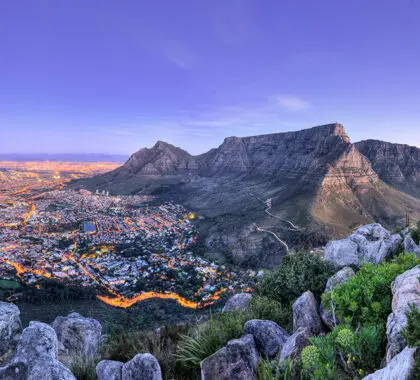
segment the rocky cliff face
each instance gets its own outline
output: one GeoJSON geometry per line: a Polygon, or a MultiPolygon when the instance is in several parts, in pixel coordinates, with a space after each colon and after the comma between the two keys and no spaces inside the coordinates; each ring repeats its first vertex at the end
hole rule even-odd
{"type": "Polygon", "coordinates": [[[374,140],[367,140],[355,144],[356,148],[365,156],[370,160],[375,171],[383,181],[391,185],[416,197],[420,197],[420,149],[417,147],[374,140]]]}
{"type": "MultiPolygon", "coordinates": [[[[347,150],[351,151],[351,145],[342,125],[337,123],[312,128],[300,131],[247,137],[229,137],[217,148],[198,156],[192,156],[187,152],[170,144],[159,141],[150,149],[146,148],[141,149],[130,157],[127,163],[113,172],[116,178],[123,174],[128,177],[137,176],[170,176],[191,174],[206,177],[216,177],[246,174],[250,177],[272,176],[276,175],[293,179],[302,179],[302,175],[309,181],[322,178],[328,170],[328,164],[340,158],[347,150]]],[[[341,168],[346,165],[341,163],[341,168]]]]}
{"type": "MultiPolygon", "coordinates": [[[[369,160],[372,152],[377,152],[379,148],[369,148],[370,142],[352,144],[341,124],[335,123],[298,131],[247,137],[229,137],[217,148],[198,156],[193,156],[183,150],[159,141],[152,149],[143,149],[132,155],[125,165],[108,174],[77,182],[71,186],[105,189],[113,193],[135,194],[140,191],[182,203],[198,213],[202,239],[208,253],[218,258],[224,258],[237,264],[253,266],[278,264],[286,249],[279,240],[287,241],[290,246],[309,241],[315,245],[324,243],[328,238],[348,234],[355,226],[376,221],[392,226],[403,220],[406,212],[410,213],[413,219],[420,217],[420,200],[404,192],[396,190],[385,183],[386,164],[378,159],[369,160]],[[265,212],[267,199],[273,200],[270,213],[265,212]],[[292,228],[284,221],[290,221],[299,228],[292,228]]],[[[398,148],[397,150],[389,149],[383,155],[392,161],[395,156],[395,166],[410,182],[410,189],[415,189],[420,158],[415,151],[398,148]],[[413,157],[405,157],[413,152],[413,157]]]]}
{"type": "Polygon", "coordinates": [[[342,151],[349,145],[350,141],[344,130],[343,126],[339,124],[331,124],[295,132],[279,133],[241,138],[235,137],[226,138],[220,147],[201,156],[197,160],[201,175],[207,175],[239,173],[245,173],[249,176],[271,176],[275,175],[293,179],[299,178],[303,175],[306,179],[321,178],[327,169],[326,163],[337,159],[342,151]]]}

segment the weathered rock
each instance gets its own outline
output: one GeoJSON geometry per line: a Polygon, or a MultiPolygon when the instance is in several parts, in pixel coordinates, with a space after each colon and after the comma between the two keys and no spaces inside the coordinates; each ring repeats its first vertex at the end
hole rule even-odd
{"type": "Polygon", "coordinates": [[[401,235],[405,238],[410,232],[410,231],[409,227],[406,227],[400,231],[400,235],[401,235]]]}
{"type": "Polygon", "coordinates": [[[20,312],[17,306],[10,303],[0,302],[0,365],[10,359],[13,354],[22,331],[22,327],[20,319],[20,312]]]}
{"type": "Polygon", "coordinates": [[[16,379],[37,380],[76,380],[70,370],[57,360],[58,350],[58,340],[55,332],[49,325],[38,322],[31,322],[29,326],[23,330],[21,337],[17,346],[16,353],[11,362],[6,367],[0,368],[0,380],[11,379],[15,379],[7,376],[14,371],[19,371],[16,375],[16,379]]]}
{"type": "Polygon", "coordinates": [[[295,331],[302,327],[308,330],[310,334],[314,335],[318,335],[325,332],[325,328],[320,317],[318,313],[318,305],[314,296],[311,291],[307,291],[300,296],[292,305],[293,313],[293,327],[295,331]]]}
{"type": "Polygon", "coordinates": [[[410,375],[415,363],[416,348],[406,348],[397,355],[388,363],[386,367],[375,372],[363,378],[363,380],[390,380],[395,379],[402,380],[406,380],[410,379],[410,375]]]}
{"type": "Polygon", "coordinates": [[[45,357],[41,360],[37,360],[32,363],[28,363],[28,380],[76,380],[75,376],[71,372],[67,367],[66,367],[59,361],[50,357],[45,357]]]}
{"type": "Polygon", "coordinates": [[[360,265],[360,260],[358,252],[358,247],[357,243],[348,238],[344,239],[338,240],[333,240],[328,243],[326,247],[324,253],[324,259],[331,262],[335,265],[339,267],[350,265],[360,265]]]}
{"type": "Polygon", "coordinates": [[[331,241],[327,244],[324,254],[325,259],[340,267],[351,265],[359,266],[364,262],[371,262],[375,264],[393,256],[398,250],[402,241],[402,237],[398,234],[391,235],[388,231],[379,224],[369,224],[361,227],[357,230],[349,237],[341,240],[331,241]]]}
{"type": "Polygon", "coordinates": [[[16,353],[13,359],[14,362],[28,362],[35,361],[37,358],[46,356],[57,360],[58,348],[58,342],[56,334],[52,327],[46,324],[39,322],[30,322],[30,326],[24,329],[17,347],[16,353]]]}
{"type": "Polygon", "coordinates": [[[73,358],[77,355],[81,355],[85,357],[92,357],[97,356],[101,342],[102,325],[97,320],[89,318],[86,318],[77,313],[72,313],[65,317],[59,316],[53,321],[52,325],[57,335],[57,337],[60,343],[59,348],[59,358],[62,362],[70,364],[73,358]]]}
{"type": "Polygon", "coordinates": [[[239,293],[229,298],[225,305],[223,309],[223,313],[224,312],[235,310],[241,310],[245,311],[246,310],[249,303],[252,299],[252,295],[248,293],[239,293]]]}
{"type": "Polygon", "coordinates": [[[387,337],[388,341],[386,357],[387,364],[389,363],[393,357],[403,350],[406,345],[405,341],[401,334],[401,332],[407,324],[406,314],[410,309],[409,304],[413,305],[418,308],[420,308],[420,284],[419,280],[420,274],[420,265],[419,265],[409,270],[398,276],[392,284],[392,292],[393,296],[392,305],[392,312],[389,316],[387,322],[387,337]]]}
{"type": "Polygon", "coordinates": [[[408,234],[405,236],[404,243],[404,248],[405,252],[410,253],[415,253],[418,258],[420,258],[420,247],[415,243],[410,234],[408,234]]]}
{"type": "Polygon", "coordinates": [[[123,365],[122,370],[122,380],[162,380],[161,368],[156,358],[152,355],[148,353],[143,354],[138,354],[132,359],[123,365]]]}
{"type": "Polygon", "coordinates": [[[97,380],[121,380],[122,378],[122,368],[124,364],[124,363],[118,361],[106,360],[102,360],[97,364],[96,369],[97,380]]]}
{"type": "Polygon", "coordinates": [[[266,320],[258,320],[254,319],[249,321],[245,323],[244,328],[244,334],[251,334],[254,338],[256,345],[257,349],[263,356],[271,358],[275,356],[280,352],[282,348],[289,336],[289,334],[274,322],[266,320]]]}
{"type": "Polygon", "coordinates": [[[326,285],[324,292],[325,293],[326,293],[336,286],[342,284],[346,282],[352,277],[356,274],[355,273],[352,268],[348,267],[344,267],[328,279],[326,285]]]}
{"type": "MultiPolygon", "coordinates": [[[[324,293],[325,294],[336,286],[342,284],[346,282],[355,275],[354,271],[349,267],[345,267],[328,279],[324,293]]],[[[325,325],[331,329],[334,327],[337,321],[334,321],[334,317],[332,311],[329,311],[327,307],[321,302],[319,309],[319,313],[322,320],[325,325]]]]}
{"type": "Polygon", "coordinates": [[[201,369],[201,376],[202,380],[253,380],[255,371],[259,361],[259,358],[254,340],[253,335],[246,335],[240,339],[232,340],[228,342],[227,346],[221,349],[214,354],[202,361],[200,365],[201,369]]]}
{"type": "Polygon", "coordinates": [[[301,327],[295,331],[286,341],[281,351],[280,358],[281,361],[286,359],[290,357],[294,357],[301,352],[302,349],[309,344],[308,338],[312,335],[308,329],[301,327]]]}

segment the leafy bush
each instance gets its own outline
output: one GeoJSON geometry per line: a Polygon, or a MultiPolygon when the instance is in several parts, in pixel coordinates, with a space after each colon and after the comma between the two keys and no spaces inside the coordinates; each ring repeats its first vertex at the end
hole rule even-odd
{"type": "Polygon", "coordinates": [[[310,371],[319,366],[319,364],[321,360],[321,355],[319,349],[314,345],[305,346],[301,353],[302,365],[302,366],[305,371],[310,371]]]}
{"type": "Polygon", "coordinates": [[[410,305],[410,311],[406,314],[407,320],[407,326],[403,329],[402,334],[408,346],[413,347],[420,347],[420,309],[416,308],[414,305],[410,305]]]}
{"type": "Polygon", "coordinates": [[[332,265],[314,254],[301,252],[299,253],[286,255],[283,259],[280,267],[266,274],[257,286],[256,291],[257,295],[265,296],[276,300],[283,303],[287,303],[293,301],[303,293],[308,290],[312,291],[318,300],[323,292],[328,278],[334,274],[334,269],[332,265]]]}
{"type": "Polygon", "coordinates": [[[336,316],[339,320],[343,320],[354,327],[361,325],[385,325],[387,318],[391,311],[392,294],[391,291],[391,283],[397,276],[419,264],[420,260],[413,254],[400,254],[391,262],[385,262],[375,265],[368,263],[363,266],[356,275],[343,284],[336,287],[333,290],[322,296],[323,301],[327,308],[331,309],[331,301],[334,302],[336,316]]]}
{"type": "Polygon", "coordinates": [[[338,346],[339,347],[345,350],[346,350],[353,346],[355,342],[355,334],[350,330],[346,328],[343,328],[343,329],[339,331],[336,338],[335,337],[335,342],[338,346]]]}
{"type": "Polygon", "coordinates": [[[301,354],[302,365],[303,369],[303,375],[312,380],[331,379],[360,379],[378,368],[384,351],[383,339],[383,335],[381,331],[375,327],[363,327],[355,331],[343,326],[337,326],[332,332],[325,336],[321,336],[309,338],[311,345],[304,348],[301,354]]]}
{"type": "Polygon", "coordinates": [[[290,302],[285,303],[281,303],[275,300],[271,299],[267,297],[254,295],[251,301],[248,306],[248,319],[258,319],[269,320],[273,321],[287,331],[291,332],[293,328],[293,317],[292,306],[290,302]]]}

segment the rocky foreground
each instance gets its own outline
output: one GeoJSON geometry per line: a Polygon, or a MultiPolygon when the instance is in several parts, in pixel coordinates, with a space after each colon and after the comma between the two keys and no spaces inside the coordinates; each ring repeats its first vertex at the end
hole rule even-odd
{"type": "MultiPolygon", "coordinates": [[[[106,338],[98,321],[73,313],[65,317],[57,317],[51,325],[32,321],[27,328],[22,329],[19,307],[0,301],[0,366],[0,380],[71,380],[76,379],[69,369],[78,356],[96,358],[106,338]]],[[[231,340],[222,348],[201,362],[201,375],[203,380],[253,379],[261,358],[285,360],[294,357],[309,343],[308,338],[326,333],[340,321],[322,304],[318,304],[311,291],[306,291],[293,304],[293,331],[291,335],[273,321],[256,319],[247,321],[243,327],[243,336],[239,339],[231,340]]],[[[326,248],[325,259],[334,263],[339,270],[328,280],[325,292],[349,280],[355,273],[349,265],[359,266],[364,262],[378,263],[392,256],[404,246],[406,250],[419,254],[420,249],[411,238],[407,230],[400,235],[392,235],[379,224],[365,225],[346,239],[330,242],[326,248]]],[[[392,311],[387,320],[387,350],[383,368],[364,378],[369,380],[390,379],[409,379],[415,363],[415,357],[420,354],[418,348],[408,348],[401,333],[407,322],[406,315],[411,304],[420,309],[420,264],[397,277],[392,285],[392,311]]],[[[100,361],[96,367],[97,380],[162,380],[161,368],[156,358],[148,353],[141,352],[125,363],[107,360],[100,361]]],[[[245,310],[252,297],[248,294],[237,294],[226,302],[224,311],[245,310]]]]}

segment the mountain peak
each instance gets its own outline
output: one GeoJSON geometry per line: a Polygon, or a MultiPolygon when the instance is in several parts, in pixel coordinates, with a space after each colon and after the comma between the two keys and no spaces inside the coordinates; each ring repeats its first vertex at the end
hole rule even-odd
{"type": "Polygon", "coordinates": [[[339,136],[343,138],[343,140],[350,143],[351,141],[346,132],[343,125],[337,122],[333,123],[322,125],[313,128],[322,128],[329,129],[330,134],[335,136],[339,136]]]}
{"type": "Polygon", "coordinates": [[[172,148],[176,148],[175,146],[164,141],[160,140],[158,140],[153,147],[153,148],[164,149],[172,148]]]}

